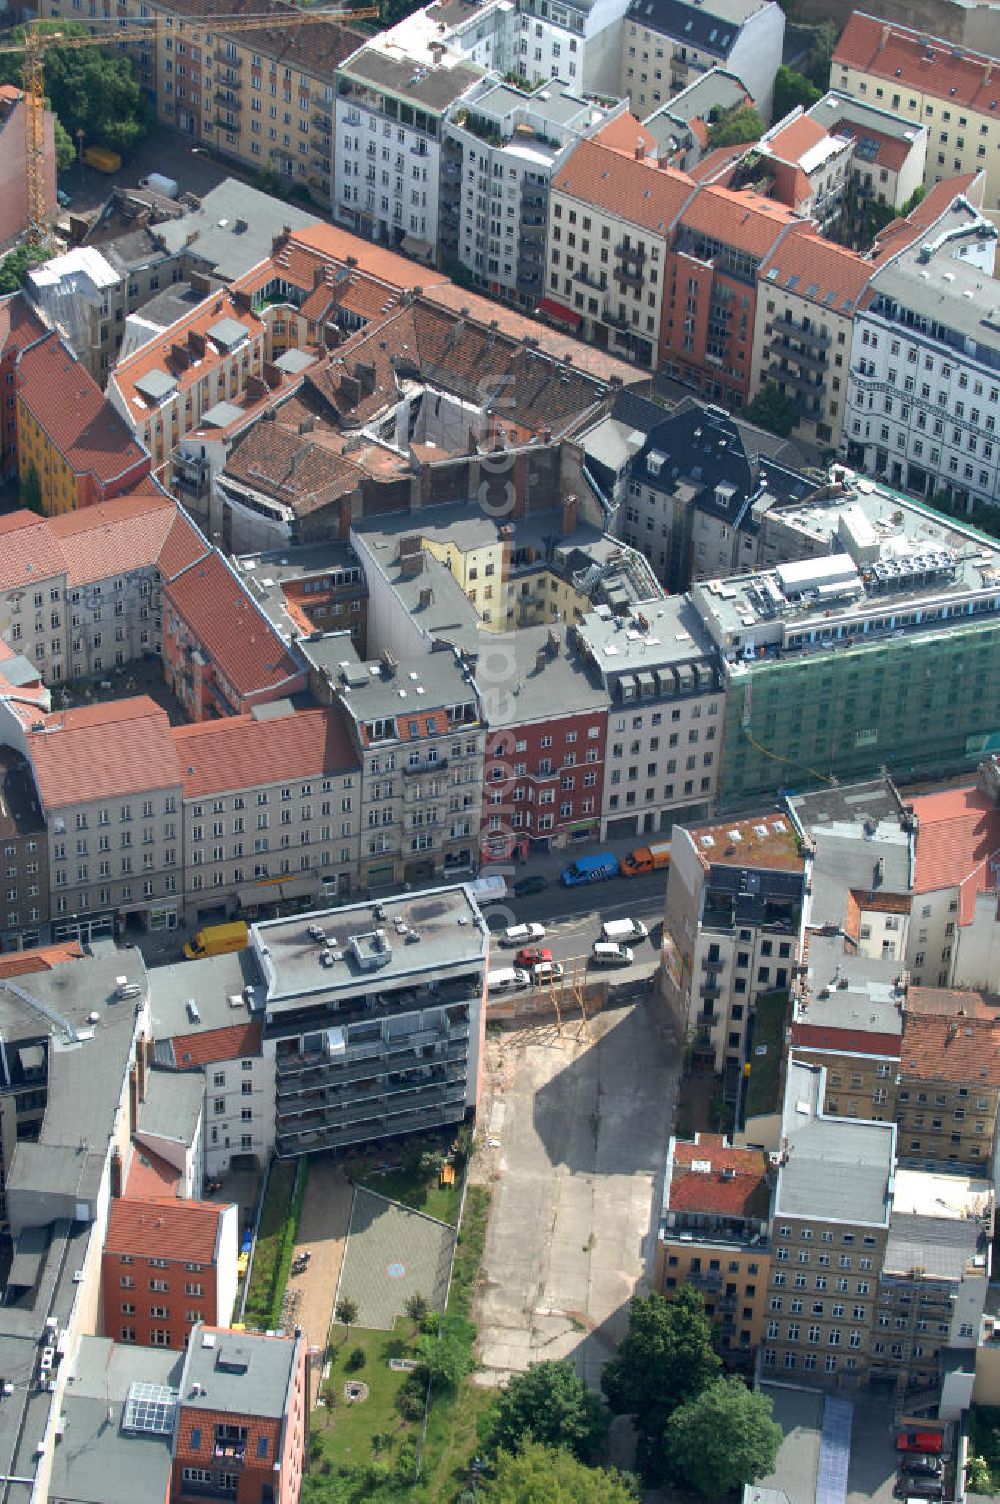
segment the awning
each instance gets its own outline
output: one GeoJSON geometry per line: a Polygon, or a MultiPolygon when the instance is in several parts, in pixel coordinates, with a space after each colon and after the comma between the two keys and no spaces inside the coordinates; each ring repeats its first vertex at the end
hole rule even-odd
{"type": "Polygon", "coordinates": [[[400,243],[400,249],[407,254],[423,261],[430,261],[433,255],[433,248],[427,240],[416,236],[405,235],[400,243]]]}
{"type": "Polygon", "coordinates": [[[238,901],[242,908],[255,907],[262,905],[279,903],[294,898],[310,896],[316,891],[315,878],[297,878],[289,876],[283,879],[274,879],[253,885],[242,885],[237,890],[238,901]]]}
{"type": "Polygon", "coordinates": [[[536,311],[538,315],[551,321],[563,323],[574,329],[578,328],[582,322],[582,316],[574,310],[545,297],[539,303],[536,311]]]}

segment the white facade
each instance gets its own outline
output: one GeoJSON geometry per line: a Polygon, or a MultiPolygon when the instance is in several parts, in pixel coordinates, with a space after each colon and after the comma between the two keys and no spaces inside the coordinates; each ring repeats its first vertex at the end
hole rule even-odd
{"type": "Polygon", "coordinates": [[[738,0],[708,0],[707,4],[692,0],[690,23],[678,22],[675,8],[660,21],[655,3],[632,4],[621,31],[621,91],[629,95],[635,113],[655,110],[713,67],[721,67],[740,78],[763,120],[770,119],[775,75],[781,64],[785,21],[783,12],[775,0],[743,4],[738,0]]]}
{"type": "Polygon", "coordinates": [[[405,237],[420,239],[432,253],[437,245],[440,142],[414,126],[405,126],[385,118],[380,107],[357,99],[338,97],[336,105],[336,136],[334,186],[334,217],[365,236],[395,245],[405,237]]]}
{"type": "MultiPolygon", "coordinates": [[[[254,1154],[262,1166],[273,1152],[275,1121],[274,1113],[275,1067],[273,1053],[210,1063],[205,1066],[206,1088],[204,1121],[205,1125],[204,1147],[206,1176],[211,1179],[227,1172],[233,1155],[254,1154]]],[[[240,1020],[246,1014],[233,1014],[240,1020]]]]}
{"type": "Polygon", "coordinates": [[[566,80],[574,87],[614,96],[618,93],[621,23],[629,0],[598,0],[592,5],[554,3],[548,6],[544,0],[522,0],[518,46],[517,73],[528,81],[544,81],[555,77],[566,80]]]}
{"type": "Polygon", "coordinates": [[[897,257],[873,277],[871,301],[856,316],[842,451],[853,463],[899,487],[930,497],[945,490],[970,512],[1000,495],[1000,449],[996,436],[1000,412],[1000,332],[990,317],[997,230],[966,204],[928,228],[923,244],[897,257]]]}

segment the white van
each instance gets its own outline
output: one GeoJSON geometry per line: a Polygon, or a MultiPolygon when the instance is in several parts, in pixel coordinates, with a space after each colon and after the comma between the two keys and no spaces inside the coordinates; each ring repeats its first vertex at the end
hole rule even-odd
{"type": "Polygon", "coordinates": [[[598,941],[593,944],[590,960],[591,966],[628,966],[633,963],[634,957],[632,950],[623,943],[598,941]]]}
{"type": "Polygon", "coordinates": [[[532,980],[536,986],[560,980],[564,974],[564,968],[561,962],[548,961],[535,964],[532,968],[532,980]]]}
{"type": "Polygon", "coordinates": [[[602,940],[606,942],[619,943],[625,943],[631,941],[641,941],[648,938],[648,928],[640,921],[625,917],[625,919],[610,921],[602,923],[602,940]]]}
{"type": "Polygon", "coordinates": [[[508,967],[490,971],[488,979],[488,993],[493,996],[524,989],[529,985],[530,979],[528,972],[524,969],[519,967],[508,967]]]}
{"type": "Polygon", "coordinates": [[[490,903],[504,901],[507,896],[507,885],[503,876],[496,874],[493,874],[470,880],[467,885],[472,896],[480,906],[490,903]]]}

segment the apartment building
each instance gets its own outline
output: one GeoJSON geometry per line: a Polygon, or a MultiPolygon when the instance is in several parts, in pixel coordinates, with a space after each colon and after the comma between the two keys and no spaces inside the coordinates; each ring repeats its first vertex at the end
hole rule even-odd
{"type": "Polygon", "coordinates": [[[850,142],[851,156],[840,223],[843,237],[863,247],[867,214],[874,205],[902,210],[923,182],[928,140],[927,125],[833,88],[807,110],[808,117],[830,135],[850,142]]]}
{"type": "Polygon", "coordinates": [[[170,581],[164,591],[163,655],[165,679],[193,721],[242,714],[304,690],[307,678],[301,660],[291,651],[222,553],[211,551],[170,581]]]}
{"type": "Polygon", "coordinates": [[[761,1365],[764,1375],[849,1388],[864,1386],[870,1375],[879,1280],[889,1236],[896,1130],[895,1125],[828,1116],[822,1107],[825,1095],[824,1068],[802,1064],[793,1057],[788,1064],[772,1221],[773,1250],[761,1365]]]}
{"type": "Polygon", "coordinates": [[[0,951],[30,949],[38,944],[49,917],[48,839],[29,764],[22,754],[0,746],[0,848],[3,858],[3,901],[0,905],[0,951]]]}
{"type": "Polygon", "coordinates": [[[962,1011],[961,1005],[946,1012],[908,1012],[903,1032],[897,1110],[900,1158],[979,1172],[993,1164],[1000,1073],[996,1066],[997,1021],[994,1016],[962,1011]]]}
{"type": "Polygon", "coordinates": [[[354,51],[338,68],[335,114],[336,142],[333,210],[336,220],[363,237],[404,250],[433,266],[438,260],[443,125],[446,112],[467,89],[483,76],[483,70],[449,47],[427,12],[419,11],[354,51]]]}
{"type": "Polygon", "coordinates": [[[627,0],[567,0],[564,4],[548,5],[547,0],[522,0],[518,7],[519,34],[516,41],[516,73],[533,85],[559,78],[592,94],[617,97],[620,65],[620,28],[627,0]]]}
{"type": "Polygon", "coordinates": [[[664,923],[665,981],[668,1006],[680,1018],[699,1058],[709,1062],[717,1073],[728,1075],[732,1091],[749,1056],[757,1004],[761,995],[789,990],[797,965],[799,923],[806,885],[805,863],[798,835],[788,816],[768,814],[726,824],[686,827],[674,830],[664,923]]]}
{"type": "Polygon", "coordinates": [[[633,112],[646,114],[677,94],[713,67],[722,67],[739,77],[765,120],[770,116],[775,74],[781,63],[785,17],[774,0],[711,0],[707,6],[696,0],[653,0],[631,0],[622,25],[620,91],[629,97],[633,112]]]}
{"type": "Polygon", "coordinates": [[[849,422],[844,427],[842,454],[874,475],[929,499],[942,494],[970,514],[996,496],[1000,478],[996,435],[1000,338],[990,310],[997,228],[961,194],[956,195],[919,241],[906,247],[876,271],[856,314],[848,399],[849,422]]]}
{"type": "Polygon", "coordinates": [[[913,915],[905,959],[914,987],[980,986],[993,990],[998,977],[992,934],[996,916],[996,861],[1000,848],[1000,815],[994,794],[980,782],[974,785],[913,797],[912,804],[917,823],[913,915]]]}
{"type": "MultiPolygon", "coordinates": [[[[14,382],[16,364],[21,350],[38,340],[44,339],[49,331],[26,298],[19,292],[0,298],[0,379],[6,395],[14,382]]],[[[12,479],[17,473],[18,464],[17,443],[17,415],[16,402],[12,404],[8,398],[0,404],[0,473],[6,479],[12,479]]]]}
{"type": "Polygon", "coordinates": [[[235,558],[235,566],[274,625],[282,632],[297,633],[303,638],[347,632],[356,653],[363,656],[367,638],[367,584],[357,556],[349,543],[327,542],[288,547],[278,552],[256,552],[235,558]]]}
{"type": "Polygon", "coordinates": [[[569,146],[615,113],[584,98],[579,88],[558,83],[541,85],[528,94],[492,77],[472,84],[445,114],[441,160],[440,215],[440,255],[444,266],[456,261],[471,272],[473,286],[533,313],[545,293],[545,246],[550,181],[569,146]]]}
{"type": "Polygon", "coordinates": [[[358,870],[361,811],[360,761],[337,708],[293,710],[289,701],[250,714],[174,728],[173,735],[183,780],[183,886],[186,907],[197,919],[255,909],[271,902],[325,903],[349,892],[358,870]]]}
{"type": "Polygon", "coordinates": [[[714,800],[722,736],[722,695],[714,652],[686,598],[675,597],[637,602],[616,615],[610,606],[597,606],[568,634],[609,699],[600,839],[668,833],[676,823],[704,817],[714,800]]]}
{"type": "MultiPolygon", "coordinates": [[[[708,144],[710,126],[720,115],[752,105],[753,101],[741,79],[724,68],[714,67],[699,75],[667,103],[651,106],[643,102],[641,87],[639,99],[632,104],[633,111],[641,115],[644,130],[652,135],[657,145],[657,157],[681,171],[690,172],[712,152],[708,144]]],[[[722,154],[728,155],[730,149],[722,148],[722,154]]]]}
{"type": "Polygon", "coordinates": [[[899,1167],[895,1173],[889,1231],[879,1282],[870,1374],[873,1380],[894,1380],[896,1414],[914,1413],[932,1397],[939,1400],[937,1412],[941,1419],[955,1419],[968,1410],[975,1373],[975,1351],[987,1298],[992,1265],[995,1201],[992,1178],[899,1167]]]}
{"type": "Polygon", "coordinates": [[[166,714],[151,699],[144,696],[45,715],[3,702],[3,740],[28,758],[47,829],[50,913],[54,940],[174,928],[182,911],[181,814],[181,771],[166,714]]]}
{"type": "Polygon", "coordinates": [[[995,58],[934,37],[922,31],[856,11],[851,16],[836,46],[831,67],[830,87],[897,113],[917,126],[925,125],[928,133],[923,182],[928,187],[952,175],[986,172],[986,208],[1000,207],[1000,170],[995,149],[1000,138],[997,111],[998,64],[995,58]]]}
{"type": "Polygon", "coordinates": [[[722,807],[771,795],[779,765],[783,777],[848,779],[868,776],[875,757],[894,775],[924,776],[971,766],[982,752],[982,737],[992,731],[994,640],[992,575],[981,567],[991,548],[959,523],[941,521],[896,494],[851,483],[838,494],[817,498],[809,509],[808,526],[816,542],[837,536],[846,551],[779,565],[771,571],[693,585],[690,598],[698,616],[724,657],[727,703],[727,733],[717,789],[722,807]],[[975,550],[978,562],[970,568],[966,549],[975,550]],[[822,615],[811,607],[822,599],[822,615]]]}
{"type": "Polygon", "coordinates": [[[306,1335],[288,1337],[225,1330],[208,1324],[193,1327],[174,1401],[174,1439],[169,1504],[199,1496],[228,1497],[240,1504],[252,1504],[269,1497],[276,1504],[296,1504],[301,1492],[310,1404],[306,1335]]]}
{"type": "Polygon", "coordinates": [[[15,372],[18,474],[23,492],[36,494],[40,509],[50,515],[85,507],[130,492],[150,471],[150,456],[66,344],[54,333],[20,351],[15,372]]]}
{"type": "Polygon", "coordinates": [[[473,674],[448,647],[416,658],[398,660],[387,651],[378,663],[347,664],[334,683],[334,692],[345,714],[361,761],[360,804],[356,818],[360,832],[360,886],[370,888],[424,883],[471,871],[477,860],[483,799],[483,773],[486,731],[473,674]]]}
{"type": "Polygon", "coordinates": [[[102,1259],[102,1325],[104,1334],[117,1342],[184,1350],[195,1326],[201,1323],[228,1327],[235,1303],[240,1229],[239,1207],[167,1196],[141,1198],[124,1195],[112,1200],[102,1259]]]}
{"type": "Polygon", "coordinates": [[[720,1135],[696,1133],[692,1142],[670,1137],[656,1251],[655,1288],[667,1298],[688,1284],[701,1292],[718,1351],[727,1365],[746,1367],[752,1364],[763,1335],[771,1271],[770,1210],[773,1176],[766,1153],[732,1146],[720,1135]]]}
{"type": "Polygon", "coordinates": [[[122,282],[116,270],[97,248],[78,246],[30,270],[25,283],[26,292],[52,325],[57,327],[77,358],[98,384],[103,385],[123,331],[117,314],[124,304],[122,282]]]}
{"type": "MultiPolygon", "coordinates": [[[[27,184],[28,141],[27,106],[23,90],[11,83],[0,84],[0,202],[0,245],[6,250],[28,230],[30,217],[27,184]]],[[[39,165],[42,181],[45,208],[43,229],[50,227],[57,216],[56,179],[55,117],[51,110],[45,108],[42,119],[42,153],[39,165]]]]}
{"type": "Polygon", "coordinates": [[[487,649],[476,667],[476,679],[489,729],[486,743],[480,860],[503,860],[600,838],[609,695],[594,673],[576,659],[568,657],[562,629],[538,626],[517,631],[506,645],[509,651],[495,661],[487,649]]]}
{"type": "Polygon", "coordinates": [[[452,886],[253,926],[251,946],[263,987],[266,1014],[264,1053],[274,1059],[276,1074],[276,1151],[282,1157],[373,1141],[462,1121],[478,1101],[483,1059],[487,938],[486,925],[465,887],[452,886]]]}
{"type": "Polygon", "coordinates": [[[656,144],[632,116],[624,115],[575,147],[553,177],[550,188],[547,247],[545,316],[570,328],[583,339],[646,368],[656,367],[662,355],[672,227],[694,191],[692,179],[668,167],[654,168],[644,157],[656,144]]]}

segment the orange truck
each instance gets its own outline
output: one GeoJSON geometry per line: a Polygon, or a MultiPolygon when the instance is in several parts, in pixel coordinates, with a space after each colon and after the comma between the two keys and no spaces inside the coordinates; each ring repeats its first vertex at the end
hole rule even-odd
{"type": "Polygon", "coordinates": [[[670,864],[671,847],[669,841],[634,849],[621,861],[621,871],[624,876],[631,877],[647,874],[662,869],[667,869],[670,864]]]}

